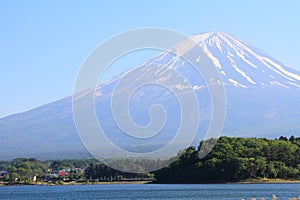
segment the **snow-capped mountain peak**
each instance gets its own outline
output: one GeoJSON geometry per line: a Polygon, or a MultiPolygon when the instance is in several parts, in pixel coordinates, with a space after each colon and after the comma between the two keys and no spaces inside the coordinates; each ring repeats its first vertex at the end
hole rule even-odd
{"type": "Polygon", "coordinates": [[[236,86],[247,87],[259,86],[260,87],[276,86],[288,88],[300,88],[300,73],[297,71],[292,69],[278,61],[239,40],[228,34],[223,32],[211,32],[192,36],[191,38],[199,44],[207,55],[213,62],[215,66],[219,69],[223,79],[223,82],[232,84],[236,86]]]}

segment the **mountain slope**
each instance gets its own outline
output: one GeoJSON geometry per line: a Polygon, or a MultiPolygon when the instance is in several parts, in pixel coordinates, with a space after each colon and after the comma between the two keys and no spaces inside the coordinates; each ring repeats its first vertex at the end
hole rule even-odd
{"type": "MultiPolygon", "coordinates": [[[[226,101],[227,115],[222,135],[237,136],[276,137],[283,134],[292,134],[296,135],[300,133],[300,81],[300,73],[226,33],[220,32],[213,32],[191,36],[194,41],[200,45],[202,52],[195,52],[193,47],[185,46],[184,42],[174,46],[175,52],[180,52],[185,56],[198,55],[196,62],[202,62],[206,57],[219,72],[226,90],[227,103],[226,101]]],[[[112,93],[119,81],[131,76],[132,80],[141,80],[150,75],[162,83],[171,83],[173,88],[183,94],[188,88],[195,91],[198,99],[201,118],[199,126],[199,134],[194,141],[195,145],[200,141],[208,127],[211,115],[211,105],[210,96],[207,86],[221,83],[213,79],[206,82],[185,59],[179,57],[173,53],[166,51],[134,68],[98,85],[95,90],[85,91],[95,95],[96,109],[99,122],[109,138],[123,148],[130,151],[146,151],[154,149],[167,143],[172,139],[180,123],[180,109],[175,96],[166,89],[157,85],[151,85],[143,86],[133,93],[129,103],[130,113],[135,123],[141,126],[147,125],[151,120],[148,115],[148,109],[155,104],[162,104],[166,111],[168,118],[166,122],[166,126],[157,137],[147,141],[136,140],[123,134],[114,121],[111,109],[112,93]],[[189,88],[179,80],[175,79],[169,71],[165,70],[166,66],[184,76],[184,82],[188,82],[189,88]]],[[[90,156],[84,148],[75,129],[72,112],[72,96],[60,100],[23,113],[13,115],[0,119],[0,159],[24,156],[33,156],[41,158],[65,158],[90,156]]],[[[123,93],[129,93],[131,88],[127,85],[123,85],[123,93]]],[[[204,63],[201,67],[207,67],[204,63]]]]}

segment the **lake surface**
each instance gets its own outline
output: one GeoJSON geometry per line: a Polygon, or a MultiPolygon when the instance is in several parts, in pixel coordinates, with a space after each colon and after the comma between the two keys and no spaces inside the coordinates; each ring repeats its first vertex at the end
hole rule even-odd
{"type": "Polygon", "coordinates": [[[84,185],[62,186],[12,186],[0,187],[0,199],[36,199],[40,200],[57,199],[115,199],[120,200],[129,199],[134,200],[138,199],[157,200],[166,200],[170,199],[183,200],[193,199],[210,200],[217,199],[219,200],[250,199],[255,196],[258,200],[265,196],[266,200],[271,199],[272,194],[276,194],[279,200],[283,199],[287,200],[292,197],[298,197],[300,188],[300,184],[176,184],[172,185],[166,184],[113,184],[109,185],[84,185]]]}

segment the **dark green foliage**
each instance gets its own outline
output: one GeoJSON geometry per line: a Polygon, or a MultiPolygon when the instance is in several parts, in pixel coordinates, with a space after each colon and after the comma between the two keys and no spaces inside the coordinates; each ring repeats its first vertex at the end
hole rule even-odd
{"type": "Polygon", "coordinates": [[[0,164],[0,169],[3,169],[8,171],[8,173],[6,177],[2,177],[2,180],[5,181],[14,182],[12,181],[18,180],[27,182],[31,180],[35,176],[40,178],[41,177],[45,174],[48,168],[48,166],[44,163],[40,161],[33,158],[25,159],[27,158],[19,158],[11,161],[2,161],[0,164]]]}
{"type": "Polygon", "coordinates": [[[137,177],[138,175],[139,174],[124,173],[109,167],[101,163],[97,164],[92,163],[86,168],[85,173],[85,175],[87,179],[98,179],[107,181],[111,181],[113,179],[124,178],[128,178],[137,177]]]}
{"type": "Polygon", "coordinates": [[[77,159],[69,160],[63,159],[65,160],[52,160],[46,161],[47,165],[49,165],[49,166],[52,170],[56,171],[64,169],[84,168],[86,168],[90,163],[94,163],[98,161],[95,159],[77,159]]]}
{"type": "Polygon", "coordinates": [[[199,150],[203,143],[209,144],[212,143],[212,139],[200,143],[198,150],[191,147],[185,150],[181,157],[168,166],[155,172],[155,177],[158,183],[198,183],[221,182],[232,182],[241,181],[249,179],[269,178],[296,179],[300,179],[300,138],[295,138],[293,136],[289,139],[282,137],[274,140],[251,138],[239,138],[221,137],[217,142],[212,151],[205,157],[201,159],[198,158],[199,150]]]}

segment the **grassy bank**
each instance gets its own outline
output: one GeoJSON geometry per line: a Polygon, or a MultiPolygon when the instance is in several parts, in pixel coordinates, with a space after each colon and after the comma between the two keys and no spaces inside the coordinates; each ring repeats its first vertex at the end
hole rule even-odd
{"type": "Polygon", "coordinates": [[[238,182],[239,183],[251,184],[255,183],[268,184],[268,183],[273,184],[280,184],[295,183],[300,183],[300,180],[294,180],[278,179],[249,179],[249,180],[238,182]]]}

